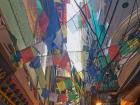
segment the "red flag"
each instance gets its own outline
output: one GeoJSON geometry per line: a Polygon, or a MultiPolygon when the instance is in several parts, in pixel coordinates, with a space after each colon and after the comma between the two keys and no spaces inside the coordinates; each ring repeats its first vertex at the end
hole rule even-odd
{"type": "Polygon", "coordinates": [[[71,74],[71,69],[70,62],[68,62],[65,68],[66,71],[70,74],[71,74]]]}
{"type": "Polygon", "coordinates": [[[68,54],[69,53],[65,51],[63,56],[62,57],[59,67],[60,65],[60,68],[65,69],[65,68],[67,65],[67,64],[70,60],[68,54]]]}
{"type": "Polygon", "coordinates": [[[49,22],[48,18],[45,12],[43,12],[42,16],[41,16],[39,21],[39,25],[41,28],[43,32],[45,32],[48,26],[48,22],[49,22]]]}
{"type": "MultiPolygon", "coordinates": [[[[85,4],[82,8],[82,9],[84,13],[88,20],[89,18],[90,20],[91,15],[90,17],[90,13],[89,9],[88,4],[85,4]]],[[[82,19],[81,20],[83,25],[84,23],[85,25],[86,21],[83,15],[81,13],[82,17],[81,15],[82,19]]]]}
{"type": "Polygon", "coordinates": [[[27,63],[27,62],[32,60],[34,57],[32,50],[32,48],[30,47],[27,48],[22,50],[21,53],[21,57],[23,61],[23,63],[27,63]]]}
{"type": "Polygon", "coordinates": [[[61,61],[61,59],[60,55],[52,55],[53,64],[59,66],[61,61]]]}
{"type": "Polygon", "coordinates": [[[118,46],[114,45],[111,45],[108,50],[109,56],[110,56],[110,60],[119,60],[120,59],[120,55],[118,46]]]}
{"type": "Polygon", "coordinates": [[[63,103],[67,102],[68,98],[65,94],[61,94],[59,97],[59,101],[63,102],[63,103]]]}

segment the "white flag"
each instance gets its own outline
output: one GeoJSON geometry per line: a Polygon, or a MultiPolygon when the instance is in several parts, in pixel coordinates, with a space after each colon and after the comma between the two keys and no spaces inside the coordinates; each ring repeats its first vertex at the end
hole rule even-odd
{"type": "Polygon", "coordinates": [[[54,93],[50,93],[49,96],[49,101],[56,102],[57,102],[58,96],[58,94],[54,93]]]}

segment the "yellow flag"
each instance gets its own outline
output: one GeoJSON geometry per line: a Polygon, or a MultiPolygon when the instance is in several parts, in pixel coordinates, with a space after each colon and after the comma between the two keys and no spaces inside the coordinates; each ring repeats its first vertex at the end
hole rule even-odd
{"type": "Polygon", "coordinates": [[[64,81],[61,81],[57,83],[57,88],[58,86],[59,91],[63,91],[66,90],[65,84],[64,81]]]}
{"type": "Polygon", "coordinates": [[[131,49],[133,48],[137,48],[139,46],[139,42],[138,39],[135,38],[133,39],[129,41],[128,40],[128,44],[131,49]]]}

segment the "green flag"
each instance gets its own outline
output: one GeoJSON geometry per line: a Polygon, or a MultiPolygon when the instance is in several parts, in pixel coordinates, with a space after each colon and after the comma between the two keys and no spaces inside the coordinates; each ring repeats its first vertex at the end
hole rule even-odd
{"type": "Polygon", "coordinates": [[[64,82],[66,89],[68,89],[72,87],[72,81],[69,77],[68,79],[64,80],[64,82]]]}
{"type": "Polygon", "coordinates": [[[74,100],[78,98],[78,94],[74,91],[70,92],[69,91],[68,97],[69,101],[70,101],[74,100]]]}

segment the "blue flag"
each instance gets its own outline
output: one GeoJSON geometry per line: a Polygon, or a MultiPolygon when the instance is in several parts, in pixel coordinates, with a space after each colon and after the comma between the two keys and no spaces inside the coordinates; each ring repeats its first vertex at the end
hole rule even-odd
{"type": "Polygon", "coordinates": [[[31,61],[29,65],[31,67],[35,69],[39,68],[41,66],[40,57],[38,56],[33,59],[31,61]]]}
{"type": "Polygon", "coordinates": [[[87,68],[87,73],[91,76],[95,76],[97,72],[97,71],[94,65],[92,64],[93,65],[89,65],[87,68]]]}
{"type": "Polygon", "coordinates": [[[43,5],[44,3],[44,8],[47,15],[49,19],[49,23],[44,37],[43,40],[47,45],[48,49],[48,51],[51,51],[54,47],[54,43],[55,45],[54,41],[56,37],[57,33],[60,29],[61,27],[60,26],[59,17],[56,9],[54,4],[54,0],[44,0],[44,1],[43,5]]]}
{"type": "Polygon", "coordinates": [[[43,89],[42,92],[41,96],[45,98],[45,99],[49,97],[49,90],[45,89],[43,89]]]}

